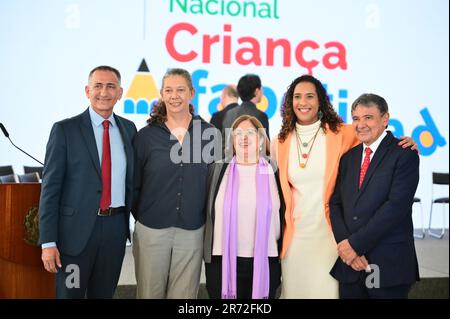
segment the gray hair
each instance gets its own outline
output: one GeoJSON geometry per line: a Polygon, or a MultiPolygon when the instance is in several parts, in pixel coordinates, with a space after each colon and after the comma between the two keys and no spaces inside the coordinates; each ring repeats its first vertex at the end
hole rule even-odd
{"type": "Polygon", "coordinates": [[[96,67],[90,71],[88,79],[88,82],[89,84],[93,75],[96,71],[108,71],[113,72],[116,76],[118,80],[118,82],[119,86],[121,82],[121,75],[119,71],[117,69],[110,66],[105,65],[101,65],[96,67]]]}
{"type": "Polygon", "coordinates": [[[365,93],[361,95],[352,103],[351,109],[352,113],[356,108],[358,105],[367,106],[365,107],[375,106],[380,111],[381,115],[388,113],[388,105],[385,99],[382,97],[378,95],[370,93],[365,93]]]}

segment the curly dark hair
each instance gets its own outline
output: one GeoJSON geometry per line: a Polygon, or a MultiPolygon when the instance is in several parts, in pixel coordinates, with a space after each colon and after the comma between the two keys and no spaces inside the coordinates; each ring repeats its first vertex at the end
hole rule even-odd
{"type": "MultiPolygon", "coordinates": [[[[147,121],[148,124],[156,123],[161,124],[167,122],[167,111],[166,106],[163,100],[159,99],[154,105],[150,114],[150,118],[147,121]]],[[[163,77],[162,82],[161,89],[161,93],[164,86],[164,82],[167,77],[172,76],[181,76],[186,80],[189,90],[194,90],[190,73],[186,70],[178,68],[174,68],[168,70],[163,77]]],[[[194,112],[194,106],[191,104],[189,104],[189,111],[193,116],[194,112]]]]}
{"type": "Polygon", "coordinates": [[[302,82],[307,82],[311,83],[315,86],[319,102],[319,111],[321,111],[323,115],[321,119],[321,126],[324,131],[326,131],[326,124],[328,124],[330,130],[336,133],[339,129],[343,121],[336,112],[330,102],[326,91],[322,83],[314,77],[310,75],[302,75],[294,80],[288,87],[287,92],[285,93],[281,110],[282,126],[278,138],[280,142],[284,142],[290,132],[294,130],[297,119],[293,109],[293,98],[295,87],[302,82]]]}

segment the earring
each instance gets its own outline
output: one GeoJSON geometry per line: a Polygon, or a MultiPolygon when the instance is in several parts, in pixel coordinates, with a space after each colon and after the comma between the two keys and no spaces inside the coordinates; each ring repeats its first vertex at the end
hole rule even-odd
{"type": "Polygon", "coordinates": [[[320,109],[318,112],[318,118],[320,121],[323,117],[323,113],[320,109]]]}

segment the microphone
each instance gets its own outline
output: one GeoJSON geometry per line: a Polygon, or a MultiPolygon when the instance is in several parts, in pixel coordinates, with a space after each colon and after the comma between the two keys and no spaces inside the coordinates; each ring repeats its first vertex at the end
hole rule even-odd
{"type": "Polygon", "coordinates": [[[31,158],[37,162],[42,165],[44,165],[43,163],[32,156],[14,144],[10,138],[9,139],[9,134],[8,132],[2,123],[0,123],[0,128],[5,136],[7,138],[8,138],[12,145],[22,152],[27,155],[31,158]]]}
{"type": "Polygon", "coordinates": [[[9,138],[9,134],[6,129],[2,123],[0,123],[0,127],[4,135],[8,138],[9,138]]]}

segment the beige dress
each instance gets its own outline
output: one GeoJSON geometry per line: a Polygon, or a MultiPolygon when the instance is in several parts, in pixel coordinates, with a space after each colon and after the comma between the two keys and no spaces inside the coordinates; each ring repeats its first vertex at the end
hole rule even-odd
{"type": "MultiPolygon", "coordinates": [[[[293,210],[295,227],[294,235],[285,257],[282,261],[282,275],[283,279],[281,298],[311,298],[330,299],[338,298],[338,283],[329,273],[338,256],[334,237],[325,218],[323,198],[324,192],[326,156],[326,140],[324,132],[320,129],[312,146],[305,168],[299,168],[298,139],[294,135],[291,141],[288,168],[288,177],[293,194],[294,206],[293,210]]],[[[320,125],[320,121],[306,126],[297,125],[296,129],[302,142],[309,142],[306,148],[302,147],[302,152],[300,153],[301,163],[306,163],[301,153],[308,153],[312,140],[320,125]]]]}

